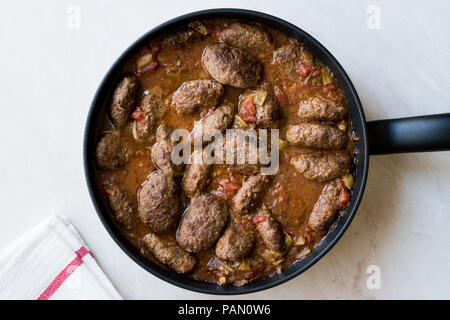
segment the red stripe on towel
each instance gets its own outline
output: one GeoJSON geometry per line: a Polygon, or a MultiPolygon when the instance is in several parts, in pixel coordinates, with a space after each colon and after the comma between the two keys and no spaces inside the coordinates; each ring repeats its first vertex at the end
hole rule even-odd
{"type": "Polygon", "coordinates": [[[83,262],[82,258],[87,254],[90,253],[84,246],[79,249],[76,252],[77,257],[70,262],[56,277],[51,283],[37,299],[38,300],[48,300],[60,287],[64,282],[83,262]]]}

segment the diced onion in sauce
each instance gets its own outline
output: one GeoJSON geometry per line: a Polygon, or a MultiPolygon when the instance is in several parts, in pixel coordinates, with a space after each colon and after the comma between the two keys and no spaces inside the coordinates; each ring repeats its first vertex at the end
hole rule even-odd
{"type": "Polygon", "coordinates": [[[333,81],[333,79],[329,70],[327,67],[323,67],[321,70],[322,75],[323,85],[328,85],[332,83],[333,81]]]}
{"type": "Polygon", "coordinates": [[[300,259],[306,257],[310,252],[311,254],[311,249],[308,247],[304,248],[297,256],[297,259],[300,259]]]}
{"type": "Polygon", "coordinates": [[[305,62],[309,65],[313,65],[314,63],[314,58],[312,54],[307,50],[304,48],[302,48],[303,56],[304,63],[305,62]]]}
{"type": "Polygon", "coordinates": [[[338,129],[344,132],[346,131],[347,127],[345,123],[342,123],[338,125],[338,129]]]}
{"type": "Polygon", "coordinates": [[[287,233],[285,231],[285,242],[288,248],[289,247],[292,245],[293,241],[292,237],[287,233]]]}
{"type": "Polygon", "coordinates": [[[235,115],[235,119],[243,126],[246,127],[250,126],[238,115],[235,115]]]}
{"type": "Polygon", "coordinates": [[[353,187],[354,183],[354,178],[352,174],[348,174],[344,176],[343,175],[342,179],[344,183],[345,186],[349,189],[351,189],[353,187]]]}
{"type": "Polygon", "coordinates": [[[288,146],[288,142],[285,140],[279,139],[279,150],[283,150],[288,146]]]}
{"type": "Polygon", "coordinates": [[[132,127],[132,134],[134,139],[136,140],[140,140],[140,138],[138,137],[136,125],[136,121],[134,121],[132,127]]]}
{"type": "Polygon", "coordinates": [[[305,238],[303,236],[299,236],[296,240],[294,244],[294,246],[301,246],[305,244],[305,238]]]}
{"type": "Polygon", "coordinates": [[[143,68],[151,62],[153,61],[153,55],[151,52],[141,55],[136,61],[136,69],[139,70],[143,68]]]}
{"type": "Polygon", "coordinates": [[[274,262],[273,263],[274,266],[277,266],[284,262],[284,259],[280,259],[274,262]]]}
{"type": "Polygon", "coordinates": [[[251,269],[249,263],[247,259],[245,259],[240,262],[240,264],[239,269],[243,271],[250,271],[251,269]]]}

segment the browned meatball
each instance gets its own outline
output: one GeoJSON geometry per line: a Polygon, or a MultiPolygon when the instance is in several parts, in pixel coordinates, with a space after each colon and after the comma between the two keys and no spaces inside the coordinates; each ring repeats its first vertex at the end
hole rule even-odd
{"type": "Polygon", "coordinates": [[[313,230],[316,231],[322,230],[329,225],[332,221],[338,208],[339,197],[340,195],[340,190],[336,182],[332,181],[323,188],[322,192],[314,206],[308,221],[308,227],[313,230]]]}
{"type": "Polygon", "coordinates": [[[266,247],[271,251],[275,253],[282,253],[286,250],[286,246],[285,235],[283,231],[279,225],[272,217],[270,212],[266,206],[262,205],[258,210],[255,216],[254,220],[256,223],[256,228],[260,235],[266,247]]]}
{"type": "Polygon", "coordinates": [[[194,163],[195,156],[194,153],[191,157],[192,164],[191,162],[187,167],[183,179],[183,188],[186,194],[191,197],[201,192],[206,186],[209,180],[212,169],[212,164],[209,164],[205,161],[200,161],[203,163],[194,163]]]}
{"type": "Polygon", "coordinates": [[[203,194],[192,199],[190,204],[183,216],[180,222],[177,234],[177,242],[186,250],[190,252],[197,253],[211,248],[215,243],[219,237],[228,217],[228,209],[226,203],[219,198],[211,194],[203,194]]]}
{"type": "Polygon", "coordinates": [[[163,239],[155,234],[149,233],[143,237],[143,242],[145,246],[155,257],[158,260],[162,263],[168,266],[175,271],[182,274],[192,271],[196,263],[196,258],[181,248],[176,242],[168,240],[163,239]]]}
{"type": "Polygon", "coordinates": [[[314,97],[300,102],[298,112],[297,114],[300,119],[308,121],[322,121],[337,122],[341,120],[345,117],[347,113],[347,109],[344,105],[318,97],[314,97]]]}
{"type": "Polygon", "coordinates": [[[129,159],[128,150],[122,140],[119,131],[113,131],[103,135],[98,144],[95,151],[97,163],[101,168],[106,169],[112,170],[122,168],[126,165],[129,159]]]}
{"type": "Polygon", "coordinates": [[[222,131],[228,128],[233,123],[234,110],[233,106],[226,104],[228,105],[223,105],[211,111],[196,124],[191,133],[191,140],[202,140],[205,136],[206,140],[213,136],[217,131],[222,131]]]}
{"type": "Polygon", "coordinates": [[[308,148],[319,149],[339,149],[344,147],[347,142],[347,135],[342,131],[330,125],[317,123],[301,123],[301,124],[289,126],[286,135],[287,140],[290,144],[308,148]]]}
{"type": "Polygon", "coordinates": [[[177,89],[172,98],[172,103],[176,108],[177,112],[183,114],[189,114],[200,108],[215,107],[218,103],[224,92],[223,86],[218,82],[210,80],[194,80],[185,82],[177,89]]]}
{"type": "Polygon", "coordinates": [[[273,59],[272,63],[280,66],[285,73],[292,76],[298,77],[297,68],[298,64],[302,61],[303,54],[300,46],[293,44],[288,44],[282,46],[274,51],[273,55],[273,59]]]}
{"type": "Polygon", "coordinates": [[[228,169],[236,173],[249,176],[258,173],[260,166],[258,162],[258,140],[256,135],[247,134],[248,131],[240,129],[228,129],[223,142],[224,146],[223,155],[223,163],[231,164],[228,169]],[[227,154],[227,148],[229,148],[230,154],[227,154]]]}
{"type": "Polygon", "coordinates": [[[271,40],[271,36],[269,32],[260,27],[253,25],[246,24],[246,23],[237,22],[232,24],[221,32],[219,36],[220,40],[225,42],[230,45],[236,47],[251,50],[258,50],[258,51],[262,50],[266,51],[272,48],[271,40]]]}
{"type": "Polygon", "coordinates": [[[233,223],[230,223],[216,244],[215,253],[220,259],[235,261],[243,258],[249,253],[253,246],[254,238],[253,233],[233,223]]]}
{"type": "Polygon", "coordinates": [[[109,202],[111,208],[118,223],[127,229],[131,229],[137,217],[137,204],[135,199],[129,195],[127,191],[120,187],[114,184],[110,184],[107,188],[106,192],[109,202]]]}
{"type": "Polygon", "coordinates": [[[157,171],[150,174],[149,176],[142,186],[138,195],[139,213],[141,221],[150,228],[153,232],[158,233],[166,232],[176,227],[179,217],[179,200],[178,191],[175,182],[172,177],[168,176],[161,172],[157,171]]]}
{"type": "Polygon", "coordinates": [[[166,174],[170,176],[176,176],[180,174],[183,167],[183,163],[175,164],[172,160],[172,151],[176,143],[171,140],[171,136],[173,131],[171,127],[165,124],[163,124],[158,127],[156,134],[156,142],[152,149],[151,153],[152,159],[156,166],[160,169],[166,174]]]}
{"type": "Polygon", "coordinates": [[[263,175],[256,175],[251,177],[243,183],[241,187],[233,198],[232,201],[232,208],[235,213],[244,214],[251,212],[257,205],[259,200],[261,197],[266,186],[269,181],[269,176],[263,175]]]}
{"type": "Polygon", "coordinates": [[[203,66],[210,76],[220,83],[240,88],[247,88],[255,85],[261,81],[263,69],[262,65],[249,53],[247,51],[229,46],[223,43],[220,43],[207,46],[204,51],[202,59],[203,66]]]}
{"type": "Polygon", "coordinates": [[[162,43],[163,45],[178,49],[187,47],[191,44],[196,40],[200,39],[206,35],[196,28],[188,27],[165,37],[162,43]]]}
{"type": "Polygon", "coordinates": [[[137,120],[134,121],[133,133],[134,139],[145,139],[149,137],[156,126],[157,122],[161,120],[167,111],[167,106],[161,98],[161,97],[154,93],[149,93],[142,98],[140,105],[134,112],[133,117],[136,113],[137,120]]]}
{"type": "Polygon", "coordinates": [[[324,182],[332,180],[346,173],[348,173],[351,165],[351,159],[347,153],[343,152],[321,151],[323,152],[318,152],[302,154],[291,159],[291,163],[295,168],[299,172],[308,179],[324,182]]]}
{"type": "Polygon", "coordinates": [[[131,112],[136,105],[140,89],[140,84],[138,78],[134,75],[127,75],[121,80],[114,91],[110,108],[111,118],[113,123],[115,127],[120,128],[126,124],[130,117],[131,112]]]}

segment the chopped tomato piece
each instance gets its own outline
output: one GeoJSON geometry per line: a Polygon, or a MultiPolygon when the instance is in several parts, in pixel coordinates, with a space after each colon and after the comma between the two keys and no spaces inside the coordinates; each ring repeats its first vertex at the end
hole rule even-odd
{"type": "Polygon", "coordinates": [[[234,193],[238,188],[239,190],[239,186],[231,182],[226,182],[224,185],[224,190],[227,192],[234,193]]]}
{"type": "Polygon", "coordinates": [[[304,62],[302,62],[298,64],[296,70],[300,75],[305,76],[309,75],[314,69],[314,66],[312,65],[310,65],[304,62]]]}
{"type": "Polygon", "coordinates": [[[145,116],[141,108],[139,107],[138,106],[134,112],[133,112],[131,116],[132,118],[133,119],[142,123],[145,123],[146,121],[145,116]]]}
{"type": "Polygon", "coordinates": [[[346,206],[350,200],[350,193],[346,190],[348,189],[342,189],[339,196],[338,203],[338,208],[342,210],[345,209],[346,206]]]}
{"type": "Polygon", "coordinates": [[[243,100],[240,105],[240,107],[239,114],[242,119],[247,122],[254,123],[256,120],[256,106],[254,102],[253,96],[249,96],[243,100]]]}
{"type": "Polygon", "coordinates": [[[338,188],[342,190],[342,189],[346,189],[345,183],[344,183],[342,179],[338,179],[337,182],[336,180],[338,188]]]}
{"type": "Polygon", "coordinates": [[[287,105],[288,103],[288,98],[284,91],[277,86],[276,87],[275,85],[274,90],[275,95],[281,104],[287,105]]]}
{"type": "Polygon", "coordinates": [[[255,216],[253,219],[253,223],[255,224],[266,221],[266,217],[264,216],[255,216]]]}

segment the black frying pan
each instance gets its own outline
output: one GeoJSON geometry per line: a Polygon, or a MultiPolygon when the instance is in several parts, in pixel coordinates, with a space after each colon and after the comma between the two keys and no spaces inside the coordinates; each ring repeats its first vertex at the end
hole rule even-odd
{"type": "Polygon", "coordinates": [[[148,32],[128,48],[114,64],[104,78],[91,105],[86,124],[84,142],[84,164],[87,183],[91,197],[99,217],[111,236],[127,255],[143,268],[163,280],[183,288],[203,293],[223,295],[251,293],[276,286],[304,272],[328,252],[341,237],[353,219],[362,198],[366,182],[370,155],[411,152],[450,150],[450,113],[418,117],[366,122],[363,109],[357,94],[349,78],[342,67],[326,48],[304,31],[293,25],[276,17],[258,12],[238,9],[214,9],[190,13],[168,21],[148,32]],[[94,162],[93,152],[95,148],[99,120],[103,115],[115,85],[119,80],[123,64],[139,48],[153,38],[185,26],[191,21],[216,18],[227,18],[258,22],[278,30],[297,40],[308,48],[331,69],[339,83],[348,103],[352,125],[355,135],[361,138],[356,143],[356,164],[353,172],[355,179],[351,200],[347,210],[337,221],[324,240],[307,256],[286,269],[280,274],[256,281],[242,287],[230,286],[221,286],[204,282],[195,281],[164,268],[146,259],[123,237],[114,223],[101,199],[94,180],[94,162]]]}

